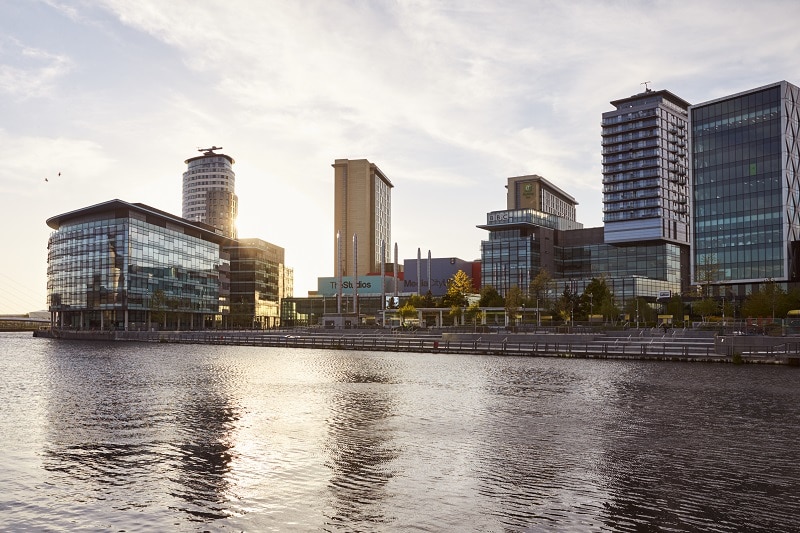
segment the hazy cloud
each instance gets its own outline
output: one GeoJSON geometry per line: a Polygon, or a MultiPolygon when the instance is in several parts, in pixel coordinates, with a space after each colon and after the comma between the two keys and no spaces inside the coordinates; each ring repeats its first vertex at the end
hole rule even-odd
{"type": "MultiPolygon", "coordinates": [[[[216,144],[236,159],[241,231],[285,247],[288,265],[294,268],[298,296],[316,285],[316,276],[332,275],[332,161],[337,158],[367,158],[379,165],[393,182],[393,235],[403,257],[411,257],[419,246],[438,256],[478,257],[486,212],[504,208],[506,177],[539,173],[579,200],[578,219],[588,226],[602,225],[600,119],[612,100],[640,92],[646,80],[652,89],[668,89],[693,104],[783,79],[799,83],[795,3],[787,0],[668,2],[664,0],[548,1],[379,0],[375,1],[175,0],[50,0],[6,3],[0,9],[0,98],[3,211],[23,227],[41,230],[47,217],[111,198],[140,201],[179,215],[182,163],[203,145],[216,144]],[[44,175],[68,167],[73,186],[44,187],[44,175]]],[[[20,254],[41,252],[41,233],[17,242],[20,254]]],[[[43,296],[44,279],[32,279],[27,283],[43,296]]]]}

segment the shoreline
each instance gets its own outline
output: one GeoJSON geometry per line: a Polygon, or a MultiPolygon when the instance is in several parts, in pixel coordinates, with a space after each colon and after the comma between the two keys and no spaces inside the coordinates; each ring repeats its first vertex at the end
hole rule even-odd
{"type": "Polygon", "coordinates": [[[83,331],[46,329],[33,332],[33,336],[60,340],[231,345],[267,347],[450,354],[605,359],[719,363],[768,364],[800,366],[800,338],[780,343],[736,343],[741,338],[701,335],[663,336],[636,334],[629,335],[544,333],[397,333],[381,330],[363,330],[267,331],[257,330],[235,331],[83,331]]]}

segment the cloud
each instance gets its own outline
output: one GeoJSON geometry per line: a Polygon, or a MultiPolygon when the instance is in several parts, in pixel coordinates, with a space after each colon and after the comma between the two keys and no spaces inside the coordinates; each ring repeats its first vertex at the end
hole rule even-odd
{"type": "Polygon", "coordinates": [[[18,100],[53,96],[56,85],[72,68],[73,64],[68,57],[25,45],[12,37],[5,37],[0,40],[0,92],[5,93],[18,100]]]}
{"type": "MultiPolygon", "coordinates": [[[[9,217],[15,213],[38,230],[46,217],[111,198],[143,202],[178,215],[183,161],[203,145],[218,145],[235,158],[241,221],[248,234],[285,247],[289,265],[295,269],[299,295],[321,275],[331,275],[333,159],[364,157],[377,164],[393,182],[393,234],[407,257],[419,246],[442,254],[475,257],[485,233],[474,228],[491,211],[504,208],[506,177],[538,173],[580,201],[579,219],[588,226],[602,224],[600,119],[612,100],[640,92],[644,81],[695,103],[787,78],[800,70],[792,14],[795,4],[785,0],[668,2],[664,0],[550,1],[393,0],[389,1],[197,0],[47,0],[5,4],[0,14],[0,109],[2,113],[0,187],[9,217]],[[43,178],[61,169],[74,180],[45,188],[43,178]]],[[[40,253],[41,242],[30,236],[34,253],[40,253]]]]}

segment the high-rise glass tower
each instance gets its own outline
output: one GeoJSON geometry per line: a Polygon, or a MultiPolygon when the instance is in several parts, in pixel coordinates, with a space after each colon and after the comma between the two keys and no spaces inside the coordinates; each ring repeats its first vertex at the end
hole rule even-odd
{"type": "Polygon", "coordinates": [[[603,194],[605,243],[619,243],[661,240],[679,244],[690,244],[690,234],[688,163],[688,102],[665,90],[655,91],[648,89],[643,93],[610,102],[616,109],[602,114],[603,194]]]}
{"type": "Polygon", "coordinates": [[[231,156],[214,153],[223,148],[215,146],[207,149],[200,149],[203,155],[188,159],[184,162],[189,166],[183,174],[182,201],[182,217],[188,220],[203,222],[219,229],[226,237],[237,238],[236,221],[238,210],[238,199],[235,193],[235,174],[231,167],[235,161],[231,156]]]}
{"type": "Polygon", "coordinates": [[[698,284],[706,283],[736,285],[729,288],[736,294],[746,295],[755,284],[770,279],[781,282],[798,281],[800,271],[800,89],[784,80],[773,84],[691,106],[691,160],[693,183],[694,240],[693,245],[693,281],[698,284]]]}
{"type": "Polygon", "coordinates": [[[389,254],[391,239],[391,195],[392,183],[377,166],[365,159],[354,160],[338,159],[333,163],[334,171],[334,274],[339,275],[339,260],[342,265],[342,276],[360,276],[380,271],[381,261],[387,258],[381,256],[381,243],[385,243],[384,253],[389,254]],[[357,269],[354,261],[353,238],[357,234],[357,269]]]}

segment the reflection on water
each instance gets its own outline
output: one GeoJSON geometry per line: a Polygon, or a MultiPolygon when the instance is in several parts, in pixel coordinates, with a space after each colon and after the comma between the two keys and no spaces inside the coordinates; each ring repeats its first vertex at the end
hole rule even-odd
{"type": "Polygon", "coordinates": [[[227,380],[211,367],[203,367],[187,381],[183,394],[178,400],[176,424],[180,438],[174,446],[179,466],[177,478],[172,479],[174,490],[170,493],[185,502],[182,510],[197,519],[204,521],[230,516],[226,503],[226,495],[231,488],[227,478],[231,468],[232,459],[233,433],[239,417],[237,408],[233,406],[227,390],[227,380]]]}
{"type": "Polygon", "coordinates": [[[230,469],[232,436],[239,415],[228,393],[228,377],[215,366],[187,360],[179,368],[164,362],[174,356],[168,346],[154,351],[149,358],[130,358],[130,347],[111,343],[69,343],[59,347],[59,356],[47,358],[50,380],[47,420],[48,434],[42,452],[43,468],[52,474],[48,484],[68,489],[62,494],[69,499],[79,492],[82,503],[105,502],[117,509],[125,511],[149,507],[154,493],[165,499],[163,511],[176,510],[187,514],[189,519],[204,522],[230,516],[226,504],[229,485],[226,477],[230,469]],[[124,497],[124,501],[115,501],[115,497],[124,497]]]}
{"type": "Polygon", "coordinates": [[[800,411],[789,405],[797,400],[796,369],[772,369],[761,370],[726,366],[715,369],[714,379],[689,379],[681,364],[674,367],[657,365],[644,369],[648,372],[637,380],[619,380],[615,402],[623,415],[605,431],[615,436],[613,445],[606,448],[603,473],[612,497],[604,514],[604,522],[615,530],[646,531],[649,524],[657,524],[663,529],[683,530],[704,529],[703,524],[712,524],[718,531],[795,531],[798,527],[793,508],[798,502],[796,490],[800,481],[800,469],[796,461],[785,461],[782,455],[800,435],[800,411]]]}
{"type": "Polygon", "coordinates": [[[800,469],[796,455],[800,426],[800,393],[797,368],[520,358],[147,344],[58,342],[16,334],[1,336],[0,443],[6,458],[0,474],[0,530],[251,531],[798,531],[796,511],[800,506],[800,469]]]}
{"type": "Polygon", "coordinates": [[[388,524],[390,517],[386,513],[387,485],[392,476],[391,463],[399,455],[388,419],[393,416],[393,391],[387,385],[393,381],[383,368],[374,364],[374,360],[354,354],[347,368],[340,370],[337,390],[330,395],[327,408],[329,417],[326,422],[328,437],[325,442],[325,450],[328,458],[325,464],[332,471],[328,483],[330,512],[326,511],[327,525],[334,529],[338,527],[347,528],[349,524],[388,524]]]}

